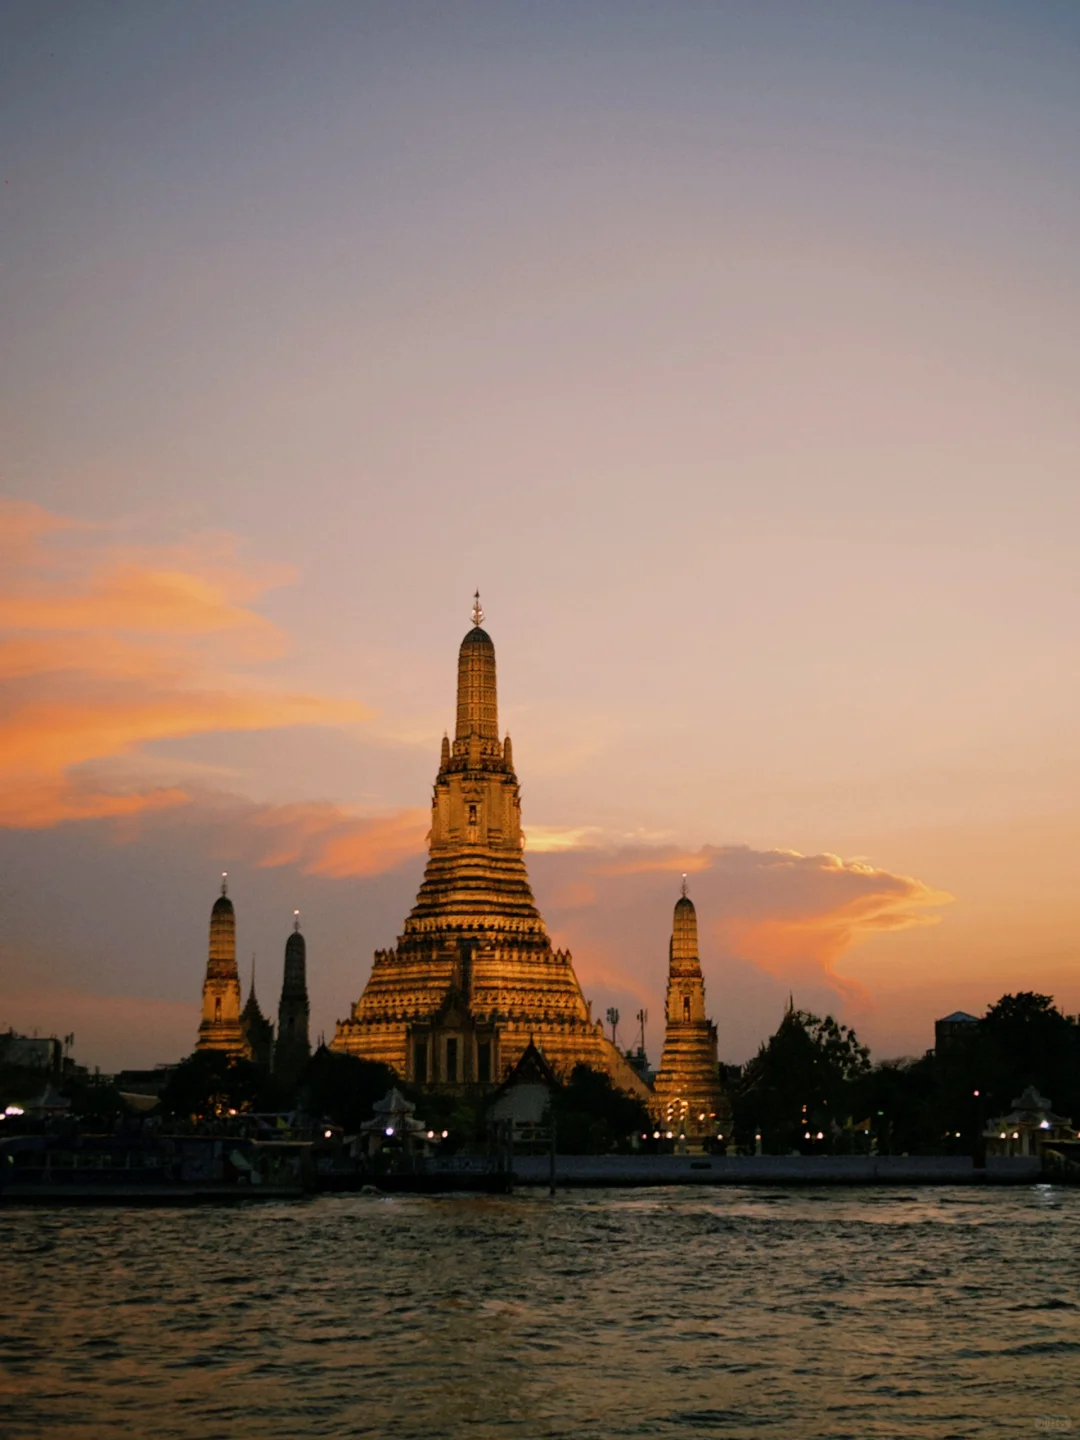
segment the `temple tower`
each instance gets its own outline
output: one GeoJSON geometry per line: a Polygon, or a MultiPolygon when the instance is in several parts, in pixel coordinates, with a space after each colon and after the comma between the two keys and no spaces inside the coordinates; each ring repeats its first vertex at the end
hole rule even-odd
{"type": "Polygon", "coordinates": [[[251,981],[248,999],[241,1014],[241,1026],[244,1032],[250,1058],[254,1063],[266,1069],[270,1069],[273,1053],[274,1031],[272,1022],[264,1016],[256,996],[255,983],[255,958],[253,954],[251,981]]]}
{"type": "Polygon", "coordinates": [[[554,950],[532,894],[525,863],[519,788],[509,738],[499,739],[495,651],[476,595],[472,626],[459,648],[455,739],[444,737],[433,791],[428,863],[416,901],[394,949],[376,952],[368,984],[348,1019],[338,1022],[332,1047],[388,1064],[410,1083],[447,1088],[497,1084],[533,1040],[556,1072],[569,1073],[577,1062],[607,1071],[622,1089],[646,1099],[651,1093],[607,1038],[583,996],[568,952],[554,950]]]}
{"type": "Polygon", "coordinates": [[[710,1137],[722,1130],[726,1114],[717,1058],[717,1029],[706,1016],[704,983],[699,959],[696,910],[688,895],[684,875],[682,893],[675,906],[669,952],[665,1037],[660,1067],[654,1082],[653,1114],[656,1120],[691,1139],[710,1137]]]}
{"type": "Polygon", "coordinates": [[[202,1019],[196,1048],[200,1050],[221,1050],[235,1057],[248,1057],[249,1049],[240,1018],[241,993],[236,958],[236,928],[234,907],[227,894],[227,876],[223,875],[220,895],[212,908],[210,923],[208,960],[203,989],[202,1019]]]}
{"type": "Polygon", "coordinates": [[[309,1004],[306,980],[306,947],[304,937],[300,932],[299,911],[294,911],[294,927],[285,945],[284,974],[278,1013],[278,1028],[273,1063],[274,1073],[288,1084],[295,1083],[310,1059],[309,1026],[309,1004]]]}

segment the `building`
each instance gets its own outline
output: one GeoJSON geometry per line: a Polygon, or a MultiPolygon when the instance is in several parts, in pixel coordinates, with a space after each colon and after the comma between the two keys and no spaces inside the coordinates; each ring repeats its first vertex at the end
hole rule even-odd
{"type": "Polygon", "coordinates": [[[310,1014],[306,978],[306,946],[304,936],[300,933],[299,911],[294,911],[294,927],[286,942],[283,980],[278,1013],[277,1040],[274,1049],[273,1069],[275,1074],[288,1085],[298,1079],[310,1060],[309,1023],[310,1014]]]}
{"type": "Polygon", "coordinates": [[[236,957],[236,925],[234,908],[227,891],[227,876],[223,874],[220,894],[211,911],[207,968],[203,988],[202,1020],[199,1029],[196,1049],[222,1051],[235,1058],[249,1058],[250,1050],[241,1019],[241,992],[236,957]]]}
{"type": "Polygon", "coordinates": [[[655,1120],[689,1139],[707,1139],[725,1131],[727,1111],[718,1062],[716,1028],[706,1016],[704,982],[699,959],[696,909],[688,896],[685,875],[681,895],[675,906],[669,954],[665,1036],[660,1066],[654,1081],[654,1098],[650,1107],[655,1120]]]}
{"type": "Polygon", "coordinates": [[[1034,1086],[1028,1086],[1021,1096],[1013,1099],[1011,1112],[991,1120],[985,1130],[986,1151],[988,1155],[1039,1155],[1045,1145],[1076,1140],[1077,1136],[1070,1118],[1054,1114],[1051,1109],[1051,1101],[1038,1093],[1034,1086]]]}
{"type": "Polygon", "coordinates": [[[274,1050],[274,1026],[263,1014],[255,991],[255,959],[253,955],[251,981],[248,999],[241,1014],[241,1025],[247,1046],[248,1058],[264,1069],[270,1069],[274,1050]]]}
{"type": "Polygon", "coordinates": [[[979,1018],[968,1013],[959,1010],[935,1021],[935,1053],[938,1058],[947,1060],[964,1055],[978,1033],[979,1018]]]}
{"type": "Polygon", "coordinates": [[[488,1103],[487,1114],[489,1120],[509,1122],[514,1129],[536,1128],[549,1121],[552,1096],[556,1092],[558,1081],[543,1055],[531,1042],[500,1086],[493,1093],[488,1103]]]}
{"type": "Polygon", "coordinates": [[[0,1066],[36,1071],[59,1075],[64,1067],[64,1046],[58,1037],[22,1036],[10,1030],[0,1034],[0,1066]]]}
{"type": "Polygon", "coordinates": [[[481,625],[483,614],[477,595],[472,628],[460,643],[455,738],[444,737],[432,801],[428,862],[416,902],[394,949],[376,952],[370,978],[347,1019],[338,1022],[332,1047],[389,1065],[408,1083],[453,1091],[497,1085],[521,1057],[532,1038],[555,1073],[566,1077],[579,1062],[607,1072],[619,1088],[647,1100],[649,1089],[604,1034],[582,994],[569,952],[554,949],[534,900],[525,864],[519,789],[509,736],[499,739],[495,648],[481,625]]]}

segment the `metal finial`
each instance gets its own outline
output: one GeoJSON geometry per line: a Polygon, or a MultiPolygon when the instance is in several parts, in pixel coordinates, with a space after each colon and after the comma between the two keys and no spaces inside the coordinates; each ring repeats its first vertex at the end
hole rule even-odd
{"type": "Polygon", "coordinates": [[[222,882],[221,887],[221,892],[222,896],[227,895],[227,880],[228,872],[222,872],[221,878],[222,882]]]}
{"type": "Polygon", "coordinates": [[[683,898],[687,898],[688,894],[688,877],[686,873],[682,873],[681,894],[683,898]]]}
{"type": "Polygon", "coordinates": [[[474,604],[471,612],[471,616],[474,626],[480,626],[485,618],[483,609],[480,603],[480,598],[478,588],[474,595],[474,604]]]}
{"type": "Polygon", "coordinates": [[[256,952],[252,951],[252,958],[251,979],[250,992],[253,998],[255,994],[256,972],[256,952]]]}
{"type": "Polygon", "coordinates": [[[293,913],[294,917],[294,932],[299,932],[299,917],[300,913],[299,909],[294,909],[293,913]]]}

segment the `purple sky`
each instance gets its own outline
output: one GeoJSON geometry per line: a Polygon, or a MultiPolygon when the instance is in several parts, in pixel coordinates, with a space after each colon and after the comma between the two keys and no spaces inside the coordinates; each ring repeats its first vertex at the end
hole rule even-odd
{"type": "Polygon", "coordinates": [[[1076,633],[1080,358],[1080,10],[1059,4],[605,4],[58,3],[12,0],[1,11],[0,434],[5,511],[1,623],[0,1025],[76,1031],[81,1057],[103,1065],[174,1058],[193,1042],[209,908],[220,868],[233,872],[242,952],[259,951],[264,1005],[273,1004],[292,905],[304,908],[317,1027],[329,1031],[362,989],[373,946],[392,943],[416,888],[417,849],[472,590],[480,585],[499,656],[502,724],[513,734],[538,897],[597,1005],[659,1012],[679,857],[695,856],[709,1001],[729,1059],[743,1059],[773,1027],[785,994],[852,1019],[882,1054],[924,1050],[936,1015],[1032,987],[1080,1009],[1076,633]]]}

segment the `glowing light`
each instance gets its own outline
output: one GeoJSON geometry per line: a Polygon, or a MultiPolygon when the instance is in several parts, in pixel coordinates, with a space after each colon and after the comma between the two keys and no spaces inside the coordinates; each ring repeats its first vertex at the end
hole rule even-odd
{"type": "Polygon", "coordinates": [[[823,1140],[824,1137],[823,1132],[818,1131],[816,1137],[818,1141],[823,1140]]]}
{"type": "Polygon", "coordinates": [[[658,1140],[661,1136],[659,1130],[653,1132],[653,1136],[654,1140],[658,1140]]]}
{"type": "Polygon", "coordinates": [[[1047,1130],[1051,1128],[1050,1122],[1047,1120],[1043,1120],[1040,1124],[1040,1129],[1047,1130]]]}
{"type": "Polygon", "coordinates": [[[25,1113],[22,1107],[15,1104],[6,1106],[4,1113],[6,1117],[16,1117],[21,1116],[25,1113]]]}
{"type": "Polygon", "coordinates": [[[426,1138],[429,1140],[433,1140],[435,1137],[435,1133],[432,1129],[426,1132],[426,1138]]]}
{"type": "Polygon", "coordinates": [[[1012,1138],[1015,1139],[1019,1139],[1019,1132],[1017,1131],[1018,1132],[1013,1132],[1012,1138]]]}
{"type": "Polygon", "coordinates": [[[669,1130],[666,1133],[666,1138],[670,1140],[673,1138],[673,1132],[669,1130]]]}
{"type": "Polygon", "coordinates": [[[332,1132],[329,1128],[324,1131],[324,1138],[328,1139],[332,1138],[332,1132]]]}
{"type": "Polygon", "coordinates": [[[236,1116],[238,1112],[235,1108],[231,1108],[227,1111],[229,1116],[236,1116]]]}
{"type": "Polygon", "coordinates": [[[441,1138],[445,1140],[448,1138],[448,1131],[444,1129],[441,1133],[441,1138]]]}
{"type": "Polygon", "coordinates": [[[975,1097],[979,1097],[980,1093],[980,1089],[976,1089],[972,1092],[975,1097]]]}
{"type": "Polygon", "coordinates": [[[392,1137],[395,1132],[393,1126],[389,1126],[385,1128],[385,1133],[387,1137],[392,1137]]]}

